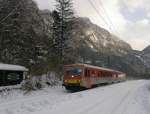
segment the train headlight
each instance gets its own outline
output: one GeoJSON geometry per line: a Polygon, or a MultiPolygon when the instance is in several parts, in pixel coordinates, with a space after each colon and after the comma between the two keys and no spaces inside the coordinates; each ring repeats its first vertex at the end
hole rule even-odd
{"type": "Polygon", "coordinates": [[[67,83],[69,81],[66,80],[63,82],[67,83]]]}

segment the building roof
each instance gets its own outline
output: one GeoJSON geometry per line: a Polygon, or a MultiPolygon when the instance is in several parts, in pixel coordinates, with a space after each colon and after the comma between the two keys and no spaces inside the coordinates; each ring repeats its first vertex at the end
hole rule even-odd
{"type": "Polygon", "coordinates": [[[23,66],[17,65],[6,64],[0,63],[0,70],[5,70],[9,71],[7,70],[12,71],[28,71],[28,69],[23,66]]]}

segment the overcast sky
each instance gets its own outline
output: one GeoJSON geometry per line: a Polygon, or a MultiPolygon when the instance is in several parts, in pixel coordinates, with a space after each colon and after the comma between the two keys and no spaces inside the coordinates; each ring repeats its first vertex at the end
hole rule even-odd
{"type": "MultiPolygon", "coordinates": [[[[102,3],[104,8],[107,13],[107,16],[106,14],[103,10],[100,0],[91,0],[99,12],[105,19],[109,25],[105,23],[103,20],[92,7],[88,1],[89,0],[74,0],[74,7],[76,15],[84,17],[89,17],[93,23],[95,23],[100,26],[112,32],[118,36],[123,40],[127,42],[131,45],[133,49],[140,50],[144,49],[146,46],[150,45],[150,0],[101,0],[102,3]],[[108,19],[108,16],[111,21],[111,23],[108,19]],[[111,26],[111,30],[110,28],[111,26]],[[113,32],[112,30],[113,28],[113,32]]],[[[35,0],[38,4],[41,9],[50,9],[50,10],[54,9],[55,2],[53,1],[55,0],[35,0]]]]}

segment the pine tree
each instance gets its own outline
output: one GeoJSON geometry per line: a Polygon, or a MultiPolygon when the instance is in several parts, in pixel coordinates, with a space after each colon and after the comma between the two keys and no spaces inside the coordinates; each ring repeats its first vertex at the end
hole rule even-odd
{"type": "Polygon", "coordinates": [[[71,0],[56,0],[57,5],[56,6],[56,11],[53,12],[54,22],[53,28],[54,32],[53,31],[54,36],[53,34],[53,39],[55,47],[55,49],[57,53],[60,57],[62,59],[62,63],[64,64],[70,61],[70,60],[73,61],[68,55],[72,55],[71,53],[73,48],[71,44],[73,36],[73,32],[74,20],[75,19],[73,9],[73,1],[71,0]]]}
{"type": "Polygon", "coordinates": [[[53,26],[53,31],[52,42],[53,42],[51,47],[50,47],[52,50],[54,55],[60,56],[61,52],[61,50],[59,48],[61,38],[60,40],[61,36],[59,35],[61,34],[59,29],[60,25],[59,26],[60,22],[60,18],[58,13],[55,9],[52,13],[53,21],[54,19],[53,26]]]}

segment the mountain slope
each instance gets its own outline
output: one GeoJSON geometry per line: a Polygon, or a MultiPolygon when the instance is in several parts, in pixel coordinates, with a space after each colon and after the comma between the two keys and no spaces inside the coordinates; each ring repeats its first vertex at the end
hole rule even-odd
{"type": "Polygon", "coordinates": [[[130,45],[125,42],[121,40],[117,37],[114,35],[113,35],[106,30],[92,23],[91,22],[88,18],[78,18],[78,20],[77,20],[80,30],[81,32],[82,30],[82,34],[84,34],[83,38],[85,38],[83,39],[87,41],[86,42],[89,46],[90,47],[94,49],[98,52],[111,53],[115,55],[124,55],[130,52],[131,52],[132,49],[130,45]]]}
{"type": "Polygon", "coordinates": [[[146,47],[141,53],[141,56],[143,59],[146,65],[146,66],[150,68],[150,46],[146,47]]]}
{"type": "Polygon", "coordinates": [[[135,75],[140,75],[144,73],[145,71],[145,65],[141,59],[137,57],[133,50],[129,44],[121,40],[117,37],[106,30],[94,24],[87,18],[78,18],[77,20],[78,24],[78,28],[76,31],[75,39],[79,41],[74,45],[78,45],[78,53],[81,57],[79,62],[82,62],[96,65],[98,66],[107,67],[119,70],[124,72],[132,76],[135,75]]]}

